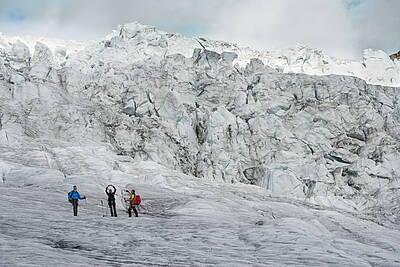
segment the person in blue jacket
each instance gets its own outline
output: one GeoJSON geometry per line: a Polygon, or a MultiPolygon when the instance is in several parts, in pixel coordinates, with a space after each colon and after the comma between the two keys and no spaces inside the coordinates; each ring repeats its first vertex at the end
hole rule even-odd
{"type": "Polygon", "coordinates": [[[78,203],[79,199],[86,199],[86,196],[81,197],[78,191],[77,192],[77,187],[75,184],[73,187],[73,190],[68,193],[68,200],[72,203],[73,207],[74,216],[77,216],[78,212],[78,203]]]}

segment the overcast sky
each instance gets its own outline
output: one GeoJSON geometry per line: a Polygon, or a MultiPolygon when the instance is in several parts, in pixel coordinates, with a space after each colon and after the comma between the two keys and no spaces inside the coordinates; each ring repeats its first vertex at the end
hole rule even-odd
{"type": "Polygon", "coordinates": [[[38,36],[56,37],[65,39],[86,40],[102,38],[119,24],[135,21],[154,26],[170,32],[178,32],[188,35],[196,35],[234,42],[244,46],[251,46],[257,48],[276,49],[295,45],[299,43],[322,49],[331,55],[343,58],[359,58],[362,54],[362,49],[367,48],[381,49],[389,53],[397,52],[400,48],[400,0],[197,0],[53,0],[0,0],[0,32],[11,35],[28,34],[38,36]]]}

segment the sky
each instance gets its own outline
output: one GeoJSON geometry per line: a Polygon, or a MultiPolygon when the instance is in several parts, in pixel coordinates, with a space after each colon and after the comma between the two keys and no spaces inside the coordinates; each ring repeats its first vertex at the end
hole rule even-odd
{"type": "Polygon", "coordinates": [[[178,32],[186,35],[207,37],[213,39],[228,41],[255,48],[273,50],[302,44],[321,49],[333,57],[357,59],[362,57],[362,49],[369,48],[383,50],[389,54],[400,51],[400,0],[145,0],[0,0],[0,32],[9,35],[31,35],[83,41],[103,38],[120,24],[136,21],[170,32],[178,32]]]}

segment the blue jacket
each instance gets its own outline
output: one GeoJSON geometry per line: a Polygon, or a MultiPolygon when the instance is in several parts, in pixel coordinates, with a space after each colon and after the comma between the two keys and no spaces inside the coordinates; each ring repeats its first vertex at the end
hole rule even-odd
{"type": "Polygon", "coordinates": [[[69,192],[68,195],[68,201],[70,198],[75,199],[84,199],[84,197],[81,197],[78,191],[75,191],[73,190],[69,192]]]}

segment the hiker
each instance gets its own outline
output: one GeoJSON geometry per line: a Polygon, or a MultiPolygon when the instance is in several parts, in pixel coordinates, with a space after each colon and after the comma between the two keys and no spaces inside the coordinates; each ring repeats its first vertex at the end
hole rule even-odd
{"type": "Polygon", "coordinates": [[[132,189],[131,191],[127,190],[125,191],[129,193],[130,193],[130,198],[124,201],[126,202],[130,202],[129,208],[128,211],[129,217],[132,217],[132,210],[134,211],[135,215],[135,217],[138,217],[138,214],[136,206],[140,204],[140,197],[137,198],[137,195],[135,194],[135,190],[132,189]]]}
{"type": "Polygon", "coordinates": [[[110,209],[111,215],[111,217],[117,217],[116,208],[115,197],[116,189],[114,185],[107,185],[107,188],[106,186],[105,191],[108,196],[108,204],[110,209]],[[110,188],[111,187],[113,188],[110,188]]]}
{"type": "Polygon", "coordinates": [[[77,187],[75,184],[73,187],[73,190],[68,193],[68,200],[72,203],[73,207],[74,216],[77,216],[78,212],[78,203],[79,199],[86,199],[86,196],[81,197],[78,191],[77,192],[77,187]]]}

